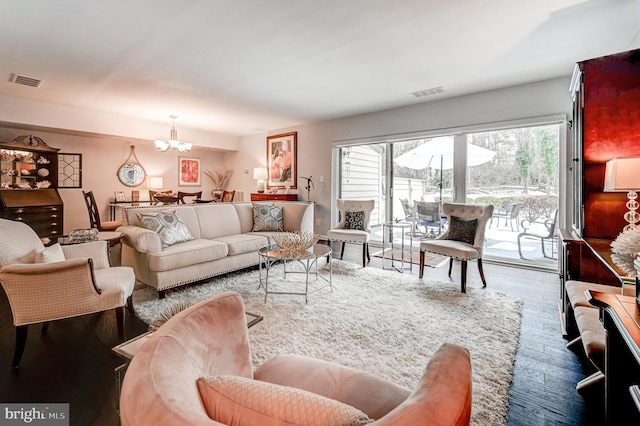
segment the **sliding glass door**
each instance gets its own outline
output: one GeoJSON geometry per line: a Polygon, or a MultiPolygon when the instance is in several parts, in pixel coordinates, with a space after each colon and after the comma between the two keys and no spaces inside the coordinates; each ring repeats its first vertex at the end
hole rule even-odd
{"type": "Polygon", "coordinates": [[[562,122],[535,126],[514,126],[507,129],[461,132],[457,134],[393,140],[336,147],[339,177],[336,190],[339,198],[352,199],[375,199],[376,206],[371,218],[371,240],[373,245],[382,242],[382,225],[385,220],[413,222],[412,232],[416,246],[422,238],[434,238],[446,229],[446,222],[429,213],[429,209],[447,201],[491,204],[495,205],[495,214],[487,228],[487,238],[485,242],[485,257],[506,261],[553,268],[557,263],[554,230],[560,183],[558,169],[562,122]],[[545,251],[541,251],[541,241],[538,235],[549,235],[543,240],[545,251]]]}

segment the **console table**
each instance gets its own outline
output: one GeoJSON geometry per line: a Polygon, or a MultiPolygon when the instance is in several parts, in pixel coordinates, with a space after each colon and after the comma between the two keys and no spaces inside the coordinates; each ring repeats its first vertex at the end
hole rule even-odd
{"type": "Polygon", "coordinates": [[[298,194],[291,194],[277,193],[273,194],[267,193],[251,193],[251,201],[271,201],[275,200],[284,201],[297,201],[298,197],[298,194]]]}
{"type": "Polygon", "coordinates": [[[605,413],[607,424],[640,424],[640,412],[635,402],[637,395],[637,386],[640,382],[640,309],[635,297],[594,291],[588,291],[590,303],[600,308],[602,321],[607,333],[605,352],[605,413]]]}

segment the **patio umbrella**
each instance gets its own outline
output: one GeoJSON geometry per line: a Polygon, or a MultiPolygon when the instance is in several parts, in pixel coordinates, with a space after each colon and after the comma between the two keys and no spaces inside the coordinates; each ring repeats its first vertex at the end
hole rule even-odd
{"type": "MultiPolygon", "coordinates": [[[[453,168],[453,139],[450,137],[436,137],[417,147],[395,158],[394,162],[400,166],[416,169],[432,168],[440,170],[440,199],[442,199],[442,170],[448,170],[453,168]]],[[[496,156],[496,152],[473,144],[467,144],[467,167],[477,166],[491,161],[496,156]]]]}

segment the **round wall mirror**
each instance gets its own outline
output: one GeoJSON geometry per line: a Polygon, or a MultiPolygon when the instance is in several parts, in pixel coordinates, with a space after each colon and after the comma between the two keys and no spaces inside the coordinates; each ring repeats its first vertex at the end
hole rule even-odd
{"type": "Polygon", "coordinates": [[[121,183],[127,186],[132,187],[138,186],[142,184],[146,177],[146,171],[139,162],[135,154],[135,146],[132,145],[130,154],[126,161],[122,164],[118,170],[117,175],[121,183]],[[134,161],[130,161],[132,157],[134,161]]]}

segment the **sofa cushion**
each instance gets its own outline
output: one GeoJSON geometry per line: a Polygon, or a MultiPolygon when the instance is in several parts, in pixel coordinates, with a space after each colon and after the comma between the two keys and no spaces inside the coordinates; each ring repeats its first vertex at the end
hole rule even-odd
{"type": "Polygon", "coordinates": [[[62,249],[61,244],[57,243],[50,246],[46,247],[42,251],[38,252],[35,259],[36,263],[41,263],[60,262],[65,260],[65,256],[62,249]]]}
{"type": "Polygon", "coordinates": [[[171,246],[175,244],[192,240],[193,238],[183,221],[176,215],[175,210],[171,209],[158,212],[141,212],[136,214],[144,227],[158,233],[162,241],[163,248],[171,246]]]}
{"type": "Polygon", "coordinates": [[[253,220],[254,218],[253,230],[254,232],[265,231],[284,231],[283,218],[283,211],[282,207],[265,204],[254,204],[253,210],[254,212],[253,220]]]}
{"type": "Polygon", "coordinates": [[[474,243],[478,220],[476,219],[468,219],[455,216],[451,216],[450,219],[449,229],[447,239],[462,242],[473,245],[474,243]]]}
{"type": "Polygon", "coordinates": [[[302,425],[306,426],[325,425],[364,425],[373,421],[361,411],[350,406],[328,398],[305,391],[293,388],[236,376],[216,376],[198,379],[198,389],[209,418],[227,425],[251,424],[260,425],[302,425]]]}
{"type": "Polygon", "coordinates": [[[228,248],[227,244],[218,241],[197,239],[171,246],[159,252],[155,253],[149,255],[148,265],[150,270],[155,271],[165,271],[224,258],[228,255],[228,248]]]}
{"type": "Polygon", "coordinates": [[[233,203],[209,203],[207,204],[199,204],[192,208],[196,213],[198,217],[201,234],[201,238],[210,239],[237,234],[241,234],[241,226],[239,217],[233,203]]]}
{"type": "Polygon", "coordinates": [[[262,247],[268,244],[269,240],[266,236],[258,234],[242,234],[240,235],[235,235],[217,238],[213,241],[218,241],[227,244],[228,248],[228,255],[230,256],[258,251],[262,247]]]}

